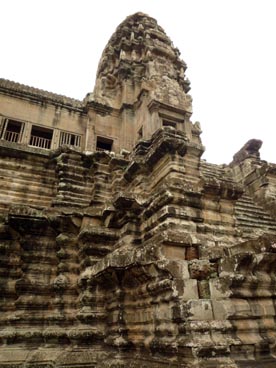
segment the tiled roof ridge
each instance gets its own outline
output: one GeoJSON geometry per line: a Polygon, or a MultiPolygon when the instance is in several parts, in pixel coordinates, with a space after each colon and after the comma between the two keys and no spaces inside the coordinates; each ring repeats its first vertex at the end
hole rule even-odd
{"type": "Polygon", "coordinates": [[[82,101],[69,97],[51,92],[41,89],[33,87],[23,84],[6,79],[2,78],[0,78],[0,88],[2,88],[14,91],[21,93],[25,93],[33,96],[39,98],[47,99],[53,102],[61,103],[67,105],[69,105],[73,107],[82,107],[83,105],[82,101]]]}

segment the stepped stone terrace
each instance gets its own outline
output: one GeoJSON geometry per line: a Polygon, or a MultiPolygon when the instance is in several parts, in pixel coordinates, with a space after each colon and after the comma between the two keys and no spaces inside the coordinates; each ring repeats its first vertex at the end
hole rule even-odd
{"type": "Polygon", "coordinates": [[[227,165],[215,165],[202,159],[201,125],[192,121],[192,100],[189,94],[190,83],[186,76],[187,66],[167,35],[154,19],[140,12],[128,17],[120,24],[104,49],[99,65],[94,90],[81,101],[0,79],[0,210],[0,367],[11,368],[131,368],[183,367],[188,368],[275,368],[276,364],[276,301],[276,165],[262,160],[259,151],[263,142],[257,139],[250,139],[227,165]]]}

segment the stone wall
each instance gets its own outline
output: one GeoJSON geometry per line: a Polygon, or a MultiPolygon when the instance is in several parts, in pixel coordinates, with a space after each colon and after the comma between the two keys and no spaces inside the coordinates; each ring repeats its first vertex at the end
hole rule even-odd
{"type": "Polygon", "coordinates": [[[2,141],[0,147],[0,178],[1,182],[0,201],[0,209],[5,213],[11,206],[18,205],[25,205],[38,207],[42,208],[50,206],[57,189],[56,187],[57,183],[56,177],[55,166],[49,158],[49,152],[43,150],[28,148],[22,148],[19,144],[2,141]]]}
{"type": "MultiPolygon", "coordinates": [[[[55,167],[56,177],[51,206],[25,205],[9,207],[1,226],[1,341],[0,360],[5,367],[38,366],[70,367],[74,366],[121,367],[161,367],[165,364],[174,367],[252,367],[261,364],[274,365],[275,324],[274,285],[276,222],[259,204],[254,204],[247,188],[240,185],[231,168],[207,164],[190,154],[190,144],[183,133],[169,127],[157,131],[149,141],[141,141],[129,157],[117,156],[103,152],[85,154],[69,149],[61,149],[46,158],[51,168],[55,167]],[[263,214],[256,224],[254,214],[263,214]]],[[[18,180],[25,171],[18,171],[18,180]]]]}

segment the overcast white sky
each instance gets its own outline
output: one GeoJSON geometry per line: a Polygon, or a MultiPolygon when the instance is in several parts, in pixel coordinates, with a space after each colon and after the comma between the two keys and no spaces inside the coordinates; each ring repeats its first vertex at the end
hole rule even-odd
{"type": "Polygon", "coordinates": [[[181,52],[181,56],[189,66],[186,73],[191,82],[191,94],[193,98],[193,121],[200,121],[203,130],[202,141],[206,148],[203,158],[214,163],[229,163],[236,152],[251,138],[263,139],[261,158],[271,162],[276,162],[275,152],[276,62],[276,0],[98,0],[0,0],[0,15],[1,52],[0,63],[1,77],[32,86],[79,99],[83,99],[87,93],[93,90],[96,71],[101,54],[108,40],[119,24],[129,15],[138,11],[144,12],[155,18],[181,52]]]}

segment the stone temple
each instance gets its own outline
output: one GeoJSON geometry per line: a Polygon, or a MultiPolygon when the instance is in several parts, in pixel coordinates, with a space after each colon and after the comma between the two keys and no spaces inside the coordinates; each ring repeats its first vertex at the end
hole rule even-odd
{"type": "Polygon", "coordinates": [[[120,24],[104,50],[99,64],[94,91],[80,101],[1,79],[0,152],[0,240],[0,367],[11,368],[120,368],[155,368],[162,367],[209,368],[276,368],[276,165],[261,160],[259,152],[262,142],[254,138],[247,142],[228,165],[215,165],[202,160],[201,126],[191,121],[192,106],[185,64],[180,58],[178,50],[154,19],[142,13],[135,13],[120,24]]]}

